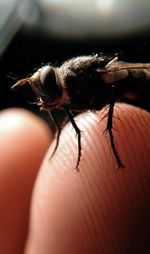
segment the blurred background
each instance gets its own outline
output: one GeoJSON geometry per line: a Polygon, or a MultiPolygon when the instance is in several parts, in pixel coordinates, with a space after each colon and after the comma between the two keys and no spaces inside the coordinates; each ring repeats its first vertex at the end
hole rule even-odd
{"type": "Polygon", "coordinates": [[[9,107],[23,107],[40,114],[36,106],[28,103],[28,101],[34,101],[32,90],[26,87],[16,92],[11,92],[10,87],[16,82],[13,77],[23,78],[31,74],[43,64],[50,63],[54,65],[59,65],[65,60],[74,56],[85,55],[96,53],[113,54],[118,53],[121,60],[132,62],[150,62],[150,0],[82,0],[13,0],[0,0],[0,106],[2,110],[9,107]]]}

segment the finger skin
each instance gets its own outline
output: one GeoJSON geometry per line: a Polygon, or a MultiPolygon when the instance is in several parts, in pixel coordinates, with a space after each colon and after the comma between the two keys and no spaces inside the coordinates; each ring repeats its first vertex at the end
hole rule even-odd
{"type": "Polygon", "coordinates": [[[22,254],[27,236],[29,216],[30,204],[33,185],[43,157],[50,143],[50,134],[48,129],[44,122],[25,110],[13,109],[2,111],[0,115],[0,253],[7,254],[22,254]]]}
{"type": "Polygon", "coordinates": [[[114,132],[115,141],[121,158],[125,165],[125,169],[116,169],[116,163],[110,145],[108,134],[103,135],[107,122],[106,118],[100,122],[100,119],[104,116],[104,112],[99,112],[97,115],[92,113],[81,115],[76,118],[77,123],[82,132],[82,155],[80,163],[80,170],[77,172],[75,168],[77,156],[77,139],[71,125],[66,126],[61,135],[60,143],[57,152],[53,158],[49,161],[49,155],[53,151],[49,150],[42,165],[34,190],[30,223],[30,229],[25,254],[47,254],[51,253],[56,254],[84,254],[82,253],[91,254],[95,253],[106,254],[122,254],[127,253],[146,254],[150,253],[150,162],[149,158],[150,152],[150,130],[149,126],[150,122],[150,115],[145,111],[132,106],[123,104],[115,108],[115,117],[113,123],[118,132],[114,132]]]}

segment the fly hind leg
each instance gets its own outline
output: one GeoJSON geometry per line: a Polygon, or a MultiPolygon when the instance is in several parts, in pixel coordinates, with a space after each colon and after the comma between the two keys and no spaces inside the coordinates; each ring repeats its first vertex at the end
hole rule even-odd
{"type": "Polygon", "coordinates": [[[113,151],[113,153],[115,157],[118,167],[119,168],[123,168],[124,166],[117,151],[114,140],[113,131],[113,116],[114,108],[116,100],[115,94],[114,91],[115,87],[113,85],[112,89],[113,91],[111,100],[109,106],[108,115],[108,119],[107,124],[106,131],[108,131],[110,140],[111,147],[113,151]]]}

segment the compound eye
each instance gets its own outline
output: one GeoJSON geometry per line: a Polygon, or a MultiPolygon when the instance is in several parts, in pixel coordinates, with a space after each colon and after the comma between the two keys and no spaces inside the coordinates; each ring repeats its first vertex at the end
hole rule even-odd
{"type": "Polygon", "coordinates": [[[60,86],[57,83],[56,77],[55,68],[51,66],[45,66],[41,71],[40,75],[40,79],[41,87],[40,96],[41,96],[43,100],[47,101],[48,103],[52,103],[56,101],[62,94],[62,90],[60,86]]]}
{"type": "Polygon", "coordinates": [[[41,86],[44,92],[49,94],[46,95],[52,95],[55,91],[57,86],[56,81],[56,77],[55,72],[53,67],[49,66],[45,66],[42,70],[40,74],[40,80],[41,86]]]}

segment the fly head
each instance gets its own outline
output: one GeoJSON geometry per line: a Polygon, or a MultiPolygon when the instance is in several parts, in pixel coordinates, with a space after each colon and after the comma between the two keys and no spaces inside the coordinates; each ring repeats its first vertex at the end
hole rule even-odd
{"type": "Polygon", "coordinates": [[[27,84],[29,84],[37,97],[39,101],[38,105],[39,105],[42,110],[48,110],[57,106],[57,103],[59,99],[62,95],[62,88],[61,83],[60,83],[56,74],[55,68],[49,65],[48,65],[39,69],[29,78],[19,80],[11,89],[14,90],[18,88],[27,84]]]}

